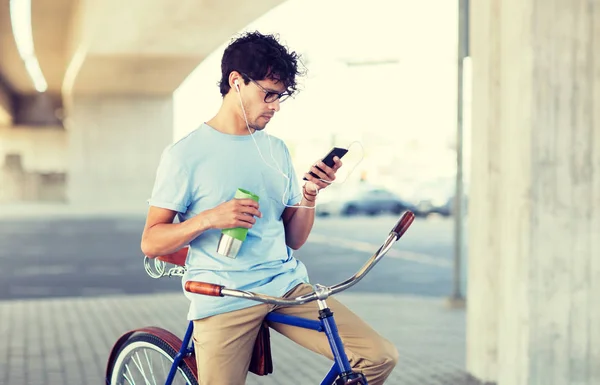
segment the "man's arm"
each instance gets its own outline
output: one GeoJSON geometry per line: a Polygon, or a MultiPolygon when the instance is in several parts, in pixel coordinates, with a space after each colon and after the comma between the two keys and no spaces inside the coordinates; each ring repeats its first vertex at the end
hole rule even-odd
{"type": "Polygon", "coordinates": [[[214,208],[204,211],[186,221],[179,223],[173,223],[176,212],[172,210],[150,206],[142,237],[141,248],[144,254],[150,258],[173,253],[185,246],[201,234],[210,229],[218,229],[238,227],[251,228],[256,221],[255,217],[262,217],[259,208],[258,203],[251,199],[233,199],[214,208]]]}
{"type": "MultiPolygon", "coordinates": [[[[295,250],[299,249],[306,241],[313,227],[315,215],[314,209],[291,207],[286,207],[282,215],[282,219],[284,223],[286,238],[286,244],[291,248],[295,250]]],[[[315,204],[314,197],[309,200],[304,195],[298,206],[305,206],[314,208],[315,204]]]]}
{"type": "Polygon", "coordinates": [[[317,190],[322,190],[335,180],[335,172],[343,165],[338,157],[334,157],[335,166],[331,167],[326,166],[322,161],[313,166],[310,171],[318,175],[318,179],[314,177],[309,173],[304,174],[308,181],[302,188],[302,200],[297,206],[305,206],[303,207],[286,207],[282,215],[286,234],[286,244],[291,248],[295,250],[299,249],[306,241],[313,227],[315,215],[315,203],[317,196],[317,190]],[[323,170],[323,172],[319,171],[316,166],[323,170]],[[321,179],[328,181],[324,183],[321,179]]]}
{"type": "Polygon", "coordinates": [[[150,258],[173,253],[185,246],[202,233],[210,228],[210,223],[205,212],[181,223],[172,223],[177,212],[167,209],[151,206],[150,205],[141,241],[141,248],[143,253],[150,258]]]}

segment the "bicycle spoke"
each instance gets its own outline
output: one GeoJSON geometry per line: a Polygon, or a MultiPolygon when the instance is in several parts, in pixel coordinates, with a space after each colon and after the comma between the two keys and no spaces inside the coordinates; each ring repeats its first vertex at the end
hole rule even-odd
{"type": "Polygon", "coordinates": [[[152,385],[148,380],[144,370],[143,369],[140,357],[138,352],[136,352],[135,355],[136,356],[139,363],[132,357],[132,361],[134,362],[138,369],[140,373],[143,377],[145,382],[145,385],[152,385]]]}
{"type": "Polygon", "coordinates": [[[130,384],[135,385],[135,381],[133,381],[133,376],[129,367],[129,365],[125,364],[125,367],[127,372],[131,378],[130,380],[127,376],[128,375],[124,373],[124,377],[127,379],[130,384]]]}
{"type": "Polygon", "coordinates": [[[165,365],[165,360],[161,360],[161,366],[163,374],[163,377],[161,377],[166,379],[168,375],[168,370],[165,365]]]}
{"type": "Polygon", "coordinates": [[[131,381],[125,373],[124,375],[123,375],[125,379],[126,379],[129,384],[134,385],[135,385],[135,382],[131,381]]]}
{"type": "Polygon", "coordinates": [[[144,354],[146,358],[146,362],[148,363],[148,367],[154,383],[154,385],[157,385],[151,360],[149,356],[148,355],[148,351],[146,350],[144,350],[144,354]]]}

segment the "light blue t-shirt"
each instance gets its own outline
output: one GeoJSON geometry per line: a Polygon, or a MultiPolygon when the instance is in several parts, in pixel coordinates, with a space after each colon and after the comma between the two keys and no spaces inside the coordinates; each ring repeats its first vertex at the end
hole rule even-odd
{"type": "MultiPolygon", "coordinates": [[[[290,206],[299,203],[301,199],[301,189],[287,148],[283,141],[262,131],[249,135],[240,136],[221,133],[204,123],[198,128],[165,149],[160,160],[152,195],[148,201],[150,205],[177,211],[179,220],[184,221],[233,198],[238,187],[258,194],[261,218],[256,217],[256,222],[250,230],[236,258],[222,256],[216,252],[221,230],[207,230],[191,242],[186,262],[187,271],[182,280],[182,286],[188,279],[222,285],[228,288],[252,291],[275,296],[282,296],[299,283],[308,282],[307,271],[303,263],[294,258],[292,250],[286,245],[284,224],[281,217],[286,204],[290,206]]],[[[198,319],[259,304],[255,301],[230,297],[212,297],[184,292],[190,301],[188,320],[198,319]]]]}

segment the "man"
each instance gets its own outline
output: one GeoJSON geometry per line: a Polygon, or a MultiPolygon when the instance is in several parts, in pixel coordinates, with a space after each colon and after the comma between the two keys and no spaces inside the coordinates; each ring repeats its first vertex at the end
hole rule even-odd
{"type": "MultiPolygon", "coordinates": [[[[173,253],[186,245],[190,245],[183,282],[190,280],[214,283],[230,288],[253,291],[274,296],[296,297],[312,290],[305,267],[292,253],[304,244],[312,228],[315,215],[314,208],[318,189],[325,189],[343,163],[336,156],[333,168],[318,162],[309,169],[319,178],[306,173],[307,182],[300,188],[287,147],[282,141],[266,134],[263,130],[285,99],[296,91],[296,76],[300,75],[297,53],[289,51],[272,36],[256,32],[245,34],[232,42],[223,53],[220,87],[223,102],[216,115],[184,138],[166,148],[161,158],[152,194],[141,246],[146,256],[153,257],[173,253]],[[221,229],[247,227],[248,234],[235,259],[216,253],[221,229]],[[259,204],[251,199],[233,199],[238,187],[259,195],[259,204]],[[180,223],[172,223],[177,214],[180,223]]],[[[260,325],[268,312],[275,311],[314,319],[318,313],[317,302],[289,307],[279,307],[231,297],[210,297],[185,292],[190,301],[188,319],[194,320],[194,338],[200,385],[236,385],[245,383],[253,347],[260,325]]],[[[330,297],[328,303],[333,312],[353,370],[364,373],[371,385],[383,384],[399,359],[396,348],[335,299],[330,297]]],[[[332,359],[329,345],[324,333],[272,323],[272,328],[303,346],[332,359]]]]}

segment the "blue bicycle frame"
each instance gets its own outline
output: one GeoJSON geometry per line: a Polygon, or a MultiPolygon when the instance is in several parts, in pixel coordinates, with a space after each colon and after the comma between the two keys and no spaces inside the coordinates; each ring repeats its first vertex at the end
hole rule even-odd
{"type": "MultiPolygon", "coordinates": [[[[328,339],[335,362],[321,383],[321,385],[332,385],[340,375],[353,375],[352,370],[346,354],[332,313],[328,307],[320,311],[319,321],[272,312],[265,317],[267,321],[289,325],[325,333],[328,339]]],[[[166,385],[171,385],[180,363],[183,358],[194,352],[193,342],[190,344],[193,331],[193,322],[190,321],[182,343],[181,349],[176,355],[167,378],[166,385]]],[[[365,379],[363,379],[364,384],[367,384],[365,379]]]]}

